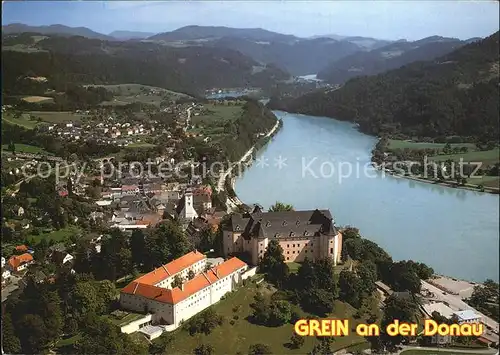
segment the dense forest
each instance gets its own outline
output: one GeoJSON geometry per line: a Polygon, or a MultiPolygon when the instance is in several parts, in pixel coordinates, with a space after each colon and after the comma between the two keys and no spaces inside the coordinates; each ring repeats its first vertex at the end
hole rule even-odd
{"type": "Polygon", "coordinates": [[[352,78],[361,76],[378,74],[390,70],[395,69],[407,64],[418,61],[431,60],[449,53],[467,43],[453,38],[445,38],[437,36],[433,36],[416,41],[399,41],[377,49],[370,51],[357,52],[348,56],[332,62],[329,66],[318,72],[317,77],[333,84],[341,84],[352,78]]]}
{"type": "MultiPolygon", "coordinates": [[[[80,84],[100,84],[137,83],[165,88],[176,91],[200,95],[207,89],[217,87],[257,87],[266,88],[271,87],[279,80],[287,79],[289,74],[271,65],[263,67],[252,59],[234,50],[224,48],[192,47],[174,48],[152,43],[132,42],[111,42],[81,37],[62,37],[54,36],[30,43],[26,35],[21,35],[18,42],[11,36],[3,36],[3,40],[8,42],[11,46],[18,43],[29,47],[31,51],[6,50],[5,45],[2,49],[2,70],[3,76],[2,95],[14,95],[27,94],[24,90],[26,85],[19,81],[27,77],[46,77],[51,84],[59,87],[67,83],[80,84]]],[[[44,94],[44,88],[41,84],[39,90],[30,94],[44,94]]]]}
{"type": "Polygon", "coordinates": [[[352,79],[338,90],[319,91],[289,100],[272,99],[269,104],[272,108],[308,114],[333,117],[358,123],[363,132],[378,135],[393,135],[397,134],[411,138],[417,138],[458,135],[480,137],[485,140],[497,140],[499,133],[498,119],[499,105],[498,70],[499,36],[498,32],[482,41],[471,43],[449,54],[430,62],[417,62],[379,75],[352,79]]]}

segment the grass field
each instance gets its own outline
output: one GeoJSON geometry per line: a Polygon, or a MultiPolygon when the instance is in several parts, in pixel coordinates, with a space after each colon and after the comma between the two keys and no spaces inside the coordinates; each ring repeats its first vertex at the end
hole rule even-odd
{"type": "MultiPolygon", "coordinates": [[[[442,149],[447,143],[438,143],[416,142],[404,140],[398,140],[390,139],[388,149],[402,149],[406,148],[413,149],[429,149],[427,148],[436,149],[442,149]]],[[[454,143],[449,145],[453,148],[456,147],[466,147],[470,149],[468,150],[476,149],[476,145],[472,143],[454,143]]]]}
{"type": "Polygon", "coordinates": [[[102,87],[111,92],[115,95],[114,99],[111,101],[102,102],[101,105],[106,106],[121,106],[136,102],[147,104],[159,105],[162,100],[175,100],[184,97],[188,97],[188,95],[161,88],[138,84],[117,84],[115,85],[86,85],[89,87],[102,87]],[[157,93],[153,94],[149,91],[156,91],[157,93]]]}
{"type": "Polygon", "coordinates": [[[440,161],[445,161],[449,159],[454,161],[458,161],[462,158],[464,162],[482,162],[487,165],[498,163],[500,159],[500,148],[490,150],[484,151],[471,151],[464,153],[444,155],[439,155],[430,157],[431,160],[440,161]]]}
{"type": "MultiPolygon", "coordinates": [[[[23,144],[15,144],[15,152],[31,153],[36,154],[44,154],[51,155],[53,154],[48,152],[43,149],[43,148],[35,146],[23,144]]],[[[2,152],[4,151],[8,151],[8,144],[4,144],[3,146],[2,144],[2,152]]]]}
{"type": "Polygon", "coordinates": [[[26,116],[32,115],[36,118],[40,117],[42,121],[56,124],[63,123],[76,122],[80,122],[85,115],[78,114],[71,112],[67,112],[63,111],[59,112],[53,111],[30,111],[26,116]]]}
{"type": "Polygon", "coordinates": [[[137,143],[132,143],[126,146],[126,148],[152,148],[157,146],[154,144],[143,142],[139,142],[137,143]]]}
{"type": "Polygon", "coordinates": [[[54,101],[55,100],[51,97],[37,96],[26,96],[28,97],[24,97],[21,99],[29,103],[53,103],[54,101]]]}
{"type": "Polygon", "coordinates": [[[500,188],[500,178],[496,176],[482,176],[480,177],[468,178],[467,181],[468,184],[478,185],[482,185],[486,187],[500,188]]]}
{"type": "Polygon", "coordinates": [[[14,116],[10,113],[6,113],[2,115],[2,121],[15,125],[17,125],[27,129],[34,129],[39,123],[35,120],[31,120],[29,119],[29,115],[21,115],[20,117],[14,118],[14,116]]]}
{"type": "Polygon", "coordinates": [[[234,119],[238,119],[241,115],[242,111],[242,105],[233,105],[229,106],[221,105],[206,104],[205,107],[210,113],[202,115],[197,116],[191,115],[191,121],[193,124],[210,125],[208,124],[218,123],[218,125],[222,125],[226,121],[234,119]]]}
{"type": "Polygon", "coordinates": [[[31,235],[27,237],[30,242],[30,244],[34,244],[39,243],[42,239],[46,239],[47,241],[51,240],[55,242],[63,242],[69,239],[73,235],[77,234],[81,232],[80,228],[76,226],[70,225],[65,228],[47,233],[41,233],[38,235],[31,235]]]}
{"type": "MultiPolygon", "coordinates": [[[[191,354],[194,348],[201,344],[209,344],[213,346],[215,354],[234,354],[238,352],[243,354],[247,353],[250,345],[260,343],[264,343],[271,347],[273,354],[304,354],[309,352],[317,342],[316,337],[307,337],[303,347],[299,349],[290,349],[285,347],[293,333],[293,325],[289,324],[278,327],[267,327],[250,323],[246,318],[252,313],[250,305],[257,290],[255,284],[246,287],[242,287],[217,304],[213,306],[214,310],[225,318],[223,325],[214,329],[209,335],[199,334],[192,336],[181,328],[171,335],[173,339],[167,349],[167,354],[191,354]],[[237,312],[233,312],[234,306],[241,306],[237,312]],[[229,324],[233,318],[235,325],[229,324]],[[239,317],[234,321],[235,316],[239,317]]],[[[335,350],[363,342],[365,338],[352,334],[346,337],[334,337],[333,348],[335,350]]],[[[350,318],[353,310],[347,305],[340,302],[336,302],[335,318],[350,318]]]]}

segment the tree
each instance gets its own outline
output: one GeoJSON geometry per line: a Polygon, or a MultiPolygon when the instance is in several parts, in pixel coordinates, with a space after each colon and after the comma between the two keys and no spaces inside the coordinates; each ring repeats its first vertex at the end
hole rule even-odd
{"type": "Polygon", "coordinates": [[[384,312],[382,320],[381,337],[382,343],[391,348],[401,343],[404,337],[402,336],[388,336],[385,330],[387,326],[397,320],[401,323],[410,323],[414,322],[416,314],[418,310],[418,305],[411,300],[410,300],[392,295],[385,300],[384,312]]]}
{"type": "Polygon", "coordinates": [[[360,305],[361,295],[361,287],[359,278],[352,272],[346,270],[342,270],[339,276],[339,299],[350,304],[357,309],[360,305]]]}
{"type": "Polygon", "coordinates": [[[269,208],[269,212],[275,212],[288,211],[292,211],[294,210],[292,205],[290,204],[285,204],[281,202],[277,201],[276,203],[269,208]]]}
{"type": "Polygon", "coordinates": [[[175,275],[171,285],[172,288],[181,287],[183,283],[184,282],[182,277],[179,275],[175,275]]]}
{"type": "Polygon", "coordinates": [[[278,241],[273,239],[269,243],[264,255],[259,264],[260,271],[266,274],[266,277],[269,281],[274,283],[278,286],[282,286],[286,281],[289,275],[289,271],[288,267],[285,262],[285,259],[283,255],[283,250],[280,245],[278,241]]]}
{"type": "Polygon", "coordinates": [[[134,342],[128,334],[121,333],[118,327],[106,320],[98,317],[90,313],[86,319],[81,338],[75,343],[76,352],[86,354],[103,354],[116,355],[139,354],[144,355],[148,354],[148,350],[144,343],[134,342]]]}
{"type": "Polygon", "coordinates": [[[377,269],[375,264],[371,261],[365,261],[358,265],[356,269],[360,282],[360,291],[364,297],[369,296],[376,290],[375,282],[377,281],[377,269]]]}
{"type": "Polygon", "coordinates": [[[192,248],[184,232],[178,222],[169,220],[168,221],[163,222],[150,232],[150,233],[146,238],[146,244],[147,256],[145,260],[145,268],[150,269],[162,265],[187,253],[192,248]]]}
{"type": "Polygon", "coordinates": [[[298,335],[297,333],[293,333],[290,340],[291,347],[295,349],[298,349],[302,347],[305,341],[304,342],[304,337],[298,335]]]}
{"type": "Polygon", "coordinates": [[[137,265],[141,265],[144,261],[146,254],[146,246],[145,237],[143,231],[139,229],[135,229],[132,233],[130,240],[130,247],[132,254],[132,259],[133,263],[137,265]]]}
{"type": "Polygon", "coordinates": [[[214,349],[212,345],[208,344],[207,345],[203,344],[201,344],[193,350],[193,354],[196,355],[211,355],[214,353],[214,349]]]}
{"type": "Polygon", "coordinates": [[[43,319],[39,315],[31,314],[25,314],[21,318],[16,326],[17,329],[22,329],[22,332],[19,332],[19,339],[23,353],[29,353],[33,354],[40,353],[41,350],[50,340],[45,327],[43,319]]]}
{"type": "Polygon", "coordinates": [[[2,348],[4,352],[9,353],[19,353],[21,350],[21,344],[19,338],[15,335],[15,331],[13,326],[11,316],[9,312],[5,312],[2,317],[2,348]]]}
{"type": "Polygon", "coordinates": [[[254,344],[250,345],[248,353],[248,355],[268,355],[272,354],[272,350],[271,349],[268,345],[258,343],[260,344],[254,344]]]}
{"type": "Polygon", "coordinates": [[[13,141],[10,141],[9,145],[8,146],[8,150],[13,153],[15,153],[16,149],[15,145],[13,141]]]}
{"type": "Polygon", "coordinates": [[[273,326],[280,326],[289,323],[291,319],[292,315],[291,306],[289,302],[282,300],[276,300],[271,303],[270,307],[269,324],[273,326]]]}
{"type": "Polygon", "coordinates": [[[189,270],[188,275],[188,279],[191,280],[195,277],[195,274],[193,270],[189,270]]]}
{"type": "Polygon", "coordinates": [[[203,333],[206,335],[210,334],[212,330],[219,326],[223,324],[223,317],[217,314],[213,309],[209,308],[209,309],[191,318],[187,324],[187,328],[190,334],[193,335],[199,333],[203,333]]]}

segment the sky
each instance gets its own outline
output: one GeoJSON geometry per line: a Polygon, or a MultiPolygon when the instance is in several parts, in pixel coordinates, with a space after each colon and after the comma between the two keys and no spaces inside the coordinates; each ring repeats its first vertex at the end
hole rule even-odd
{"type": "Polygon", "coordinates": [[[377,1],[322,1],[316,0],[304,1],[266,0],[248,1],[185,0],[181,1],[87,1],[5,1],[2,6],[2,24],[23,23],[30,25],[41,25],[60,24],[76,27],[87,27],[95,31],[107,34],[115,30],[126,30],[152,32],[156,33],[169,31],[189,25],[224,26],[240,28],[254,28],[258,27],[277,32],[303,37],[331,34],[351,36],[364,36],[385,39],[403,39],[414,40],[434,35],[464,39],[475,37],[485,37],[499,30],[499,0],[485,0],[457,1],[452,0],[438,1],[431,0],[377,1]]]}

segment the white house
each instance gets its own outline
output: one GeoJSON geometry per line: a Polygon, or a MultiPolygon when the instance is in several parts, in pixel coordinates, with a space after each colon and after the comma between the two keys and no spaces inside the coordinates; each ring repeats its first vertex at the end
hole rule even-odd
{"type": "Polygon", "coordinates": [[[6,263],[6,259],[3,257],[1,257],[1,267],[3,268],[4,267],[6,263]]]}
{"type": "Polygon", "coordinates": [[[62,260],[62,264],[64,264],[68,262],[71,262],[74,258],[71,254],[67,253],[62,260]]]}
{"type": "Polygon", "coordinates": [[[454,315],[456,315],[458,319],[459,324],[468,323],[477,323],[481,322],[481,316],[477,314],[472,310],[462,310],[464,311],[460,311],[454,312],[454,315]]]}
{"type": "Polygon", "coordinates": [[[2,284],[3,284],[8,280],[9,280],[11,276],[11,272],[8,270],[3,270],[2,273],[2,284]]]}
{"type": "Polygon", "coordinates": [[[242,274],[248,269],[247,264],[235,257],[207,270],[207,260],[205,255],[196,251],[193,251],[135,280],[121,290],[120,303],[121,307],[132,311],[152,313],[152,323],[171,325],[170,329],[175,329],[184,321],[217,302],[226,294],[232,291],[243,278],[242,274]],[[173,287],[172,282],[179,277],[183,280],[180,286],[173,287]]]}

